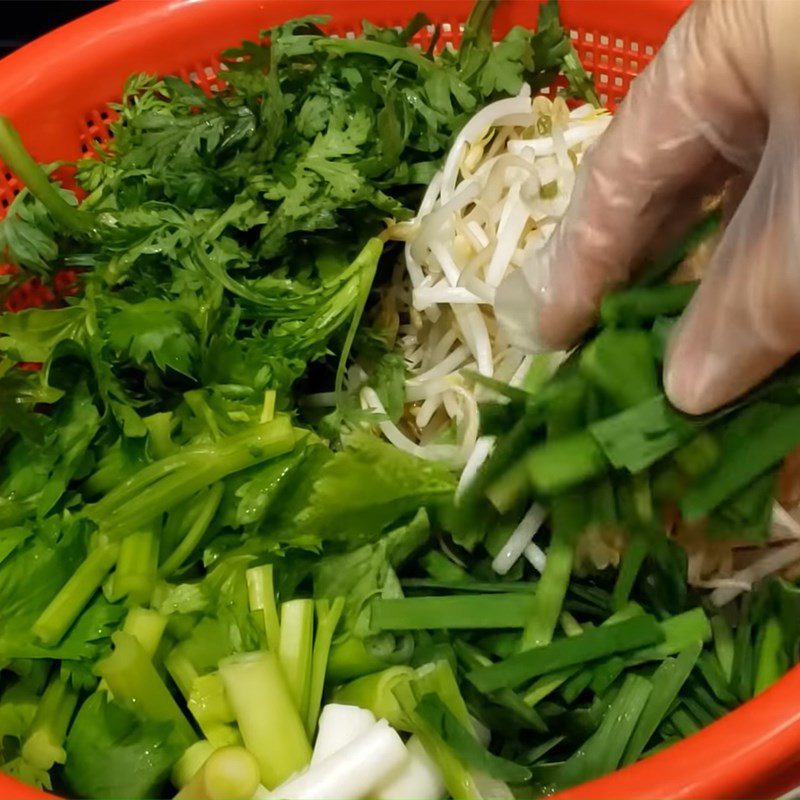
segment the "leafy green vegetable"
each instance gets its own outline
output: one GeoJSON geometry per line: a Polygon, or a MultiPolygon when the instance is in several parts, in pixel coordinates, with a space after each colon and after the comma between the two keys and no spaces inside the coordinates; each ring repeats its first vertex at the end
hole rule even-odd
{"type": "Polygon", "coordinates": [[[182,752],[185,745],[169,723],[143,720],[106,697],[104,693],[94,693],[83,703],[72,725],[66,741],[67,756],[64,777],[69,789],[77,795],[88,797],[129,798],[143,798],[157,796],[164,792],[172,765],[182,752]]]}
{"type": "Polygon", "coordinates": [[[345,449],[338,453],[323,469],[314,486],[307,507],[298,516],[297,527],[305,535],[322,540],[333,540],[345,537],[352,542],[377,538],[385,527],[404,515],[414,514],[420,507],[435,507],[451,499],[455,484],[454,476],[445,466],[432,462],[423,462],[366,433],[357,432],[348,438],[345,449]]]}

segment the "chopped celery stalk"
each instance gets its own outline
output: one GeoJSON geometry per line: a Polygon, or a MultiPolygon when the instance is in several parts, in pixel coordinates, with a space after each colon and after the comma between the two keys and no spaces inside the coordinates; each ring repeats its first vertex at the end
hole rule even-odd
{"type": "Polygon", "coordinates": [[[754,686],[754,695],[762,692],[774,683],[788,671],[790,665],[786,650],[783,630],[780,620],[774,616],[770,616],[766,621],[763,626],[757,648],[756,656],[754,686]]]}
{"type": "Polygon", "coordinates": [[[649,333],[641,330],[625,330],[605,329],[591,342],[582,349],[579,362],[581,373],[620,409],[632,407],[658,394],[659,389],[655,361],[649,333]]]}
{"type": "Polygon", "coordinates": [[[309,599],[297,599],[284,602],[281,606],[279,658],[300,716],[305,719],[308,713],[313,645],[314,613],[314,601],[309,599]]]}
{"type": "Polygon", "coordinates": [[[680,504],[681,511],[688,520],[704,517],[771,467],[778,463],[800,443],[800,406],[780,406],[776,404],[771,418],[766,419],[756,437],[741,438],[737,443],[726,449],[724,456],[716,467],[685,495],[680,504]]]}
{"type": "Polygon", "coordinates": [[[78,700],[78,693],[67,685],[57,674],[49,683],[37,707],[34,718],[22,745],[22,755],[26,762],[36,769],[49,770],[57,763],[64,764],[66,756],[63,744],[67,730],[78,700]]]}
{"type": "Polygon", "coordinates": [[[331,703],[324,706],[320,715],[318,732],[311,759],[311,766],[319,763],[372,728],[376,721],[375,717],[369,710],[353,705],[331,703]]]}
{"type": "Polygon", "coordinates": [[[167,578],[180,568],[202,540],[216,512],[224,492],[224,485],[221,481],[210,487],[207,491],[201,505],[186,534],[175,549],[158,569],[158,575],[162,578],[167,578]]]}
{"type": "Polygon", "coordinates": [[[274,569],[272,564],[265,564],[247,570],[246,575],[250,609],[254,611],[262,611],[268,648],[277,655],[280,648],[280,626],[274,588],[274,569]]]}
{"type": "Polygon", "coordinates": [[[112,600],[128,597],[132,602],[142,604],[149,602],[156,583],[158,558],[159,538],[155,525],[151,524],[146,529],[129,534],[120,542],[118,559],[112,578],[112,600]]]}
{"type": "Polygon", "coordinates": [[[89,602],[116,561],[119,549],[117,544],[102,544],[91,551],[33,624],[33,632],[44,645],[54,645],[58,643],[89,602]]]}
{"type": "Polygon", "coordinates": [[[298,775],[292,777],[273,791],[273,796],[282,800],[307,800],[311,798],[324,798],[328,800],[348,800],[352,798],[373,797],[380,786],[408,762],[408,753],[400,736],[384,719],[372,725],[370,729],[327,757],[298,775]]]}
{"type": "Polygon", "coordinates": [[[252,427],[211,444],[186,446],[167,458],[157,461],[138,471],[96,503],[86,508],[86,515],[95,522],[112,538],[118,539],[159,517],[166,511],[227,476],[289,451],[295,446],[295,434],[288,417],[276,417],[273,421],[252,427]]]}
{"type": "Polygon", "coordinates": [[[205,675],[199,676],[193,680],[188,702],[188,708],[203,730],[206,724],[234,722],[235,717],[233,711],[227,699],[224,686],[218,671],[205,675]]]}
{"type": "Polygon", "coordinates": [[[276,787],[288,778],[306,767],[311,757],[311,749],[303,725],[288,688],[276,654],[268,650],[229,657],[220,663],[219,668],[228,698],[234,712],[245,747],[255,756],[259,766],[261,781],[268,789],[276,787]]]}
{"type": "Polygon", "coordinates": [[[328,662],[328,679],[334,684],[338,684],[385,669],[387,665],[386,661],[369,651],[361,638],[351,635],[344,640],[334,644],[331,649],[328,662]]]}
{"type": "Polygon", "coordinates": [[[558,438],[550,439],[531,449],[525,457],[529,480],[534,488],[544,494],[555,494],[577,486],[603,474],[609,469],[608,461],[592,435],[585,430],[558,438]]]}
{"type": "Polygon", "coordinates": [[[111,654],[96,665],[95,672],[105,680],[115,700],[150,719],[161,722],[169,722],[188,745],[197,739],[191,726],[162,680],[144,649],[134,637],[121,630],[111,635],[114,648],[111,654]]]}
{"type": "Polygon", "coordinates": [[[668,656],[674,655],[698,642],[707,642],[711,637],[711,628],[707,617],[702,608],[695,608],[681,614],[667,618],[659,623],[664,637],[660,642],[635,651],[630,654],[630,662],[639,663],[650,660],[662,660],[668,656]]]}
{"type": "Polygon", "coordinates": [[[122,630],[136,638],[143,649],[152,660],[160,644],[167,622],[166,616],[154,610],[138,607],[134,607],[129,610],[124,622],[122,630]]]}
{"type": "Polygon", "coordinates": [[[601,304],[600,315],[603,323],[610,326],[636,327],[662,316],[672,316],[681,313],[693,296],[699,284],[698,282],[685,282],[646,287],[635,287],[606,295],[601,304]]]}
{"type": "Polygon", "coordinates": [[[468,674],[469,679],[480,691],[493,691],[504,686],[513,687],[536,677],[622,652],[636,651],[647,646],[655,645],[664,640],[664,633],[658,622],[650,615],[640,615],[613,625],[587,630],[579,636],[557,640],[547,645],[532,648],[512,656],[504,661],[485,667],[477,668],[468,674]]]}
{"type": "MultiPolygon", "coordinates": [[[[122,627],[123,632],[131,635],[137,640],[148,657],[152,660],[161,642],[163,634],[166,628],[167,620],[166,616],[156,611],[139,607],[134,607],[129,610],[122,627]]],[[[109,690],[105,680],[101,680],[98,689],[105,691],[109,690]]]]}
{"type": "Polygon", "coordinates": [[[143,422],[147,428],[147,440],[149,452],[155,459],[162,459],[172,454],[177,449],[172,440],[172,434],[173,416],[171,412],[159,412],[143,418],[143,422]]]}
{"type": "Polygon", "coordinates": [[[714,646],[717,658],[727,681],[731,681],[733,672],[734,650],[734,642],[733,633],[729,623],[722,614],[716,614],[711,618],[710,622],[713,634],[714,646]]]}
{"type": "Polygon", "coordinates": [[[66,229],[76,234],[93,234],[97,221],[95,216],[70,205],[58,191],[42,168],[27,151],[21,140],[18,132],[6,116],[0,115],[0,157],[4,163],[30,192],[35,197],[44,205],[55,220],[66,229]]]}
{"type": "Polygon", "coordinates": [[[316,627],[312,658],[308,711],[305,722],[308,735],[313,736],[317,724],[325,682],[329,652],[335,632],[344,609],[345,599],[338,597],[333,600],[317,600],[315,604],[316,618],[316,627]]]}
{"type": "Polygon", "coordinates": [[[684,649],[676,658],[668,658],[660,664],[651,678],[653,689],[637,722],[627,746],[622,763],[626,765],[638,760],[665,717],[696,664],[703,645],[697,642],[684,649]]]}
{"type": "Polygon", "coordinates": [[[202,739],[189,746],[173,766],[171,776],[172,783],[180,790],[187,785],[191,779],[202,767],[212,753],[217,749],[208,740],[202,739]]]}
{"type": "Polygon", "coordinates": [[[271,422],[275,415],[276,394],[275,390],[265,390],[260,421],[262,423],[271,422]]]}
{"type": "Polygon", "coordinates": [[[533,612],[536,596],[521,593],[471,594],[404,598],[373,601],[371,621],[374,630],[486,629],[504,629],[523,628],[533,612]]]}
{"type": "Polygon", "coordinates": [[[250,800],[259,785],[259,767],[254,757],[242,747],[225,747],[216,750],[209,755],[199,770],[178,793],[175,797],[184,800],[250,800]]]}
{"type": "Polygon", "coordinates": [[[184,697],[188,700],[191,693],[192,685],[199,675],[197,670],[180,645],[178,645],[170,651],[165,660],[165,664],[167,671],[184,697]]]}
{"type": "Polygon", "coordinates": [[[334,692],[333,699],[335,703],[358,706],[371,711],[376,718],[386,719],[393,727],[402,729],[402,712],[394,693],[394,688],[401,683],[410,681],[414,674],[414,670],[406,666],[395,666],[373,674],[363,676],[339,688],[334,692]]]}

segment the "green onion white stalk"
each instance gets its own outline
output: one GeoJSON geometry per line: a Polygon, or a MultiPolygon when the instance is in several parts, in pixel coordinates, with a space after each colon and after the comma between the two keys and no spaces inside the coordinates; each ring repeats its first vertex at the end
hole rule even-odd
{"type": "Polygon", "coordinates": [[[312,766],[319,763],[347,745],[372,728],[376,722],[374,715],[368,710],[352,705],[330,703],[323,708],[319,718],[318,731],[311,760],[312,766]]]}
{"type": "Polygon", "coordinates": [[[372,796],[379,787],[408,762],[408,753],[400,736],[385,720],[381,720],[345,746],[274,789],[269,796],[282,800],[352,800],[372,796]]]}
{"type": "Polygon", "coordinates": [[[418,736],[413,736],[405,743],[408,754],[408,762],[386,783],[379,788],[376,794],[376,800],[432,800],[441,800],[445,794],[444,782],[439,768],[428,754],[418,736]]]}

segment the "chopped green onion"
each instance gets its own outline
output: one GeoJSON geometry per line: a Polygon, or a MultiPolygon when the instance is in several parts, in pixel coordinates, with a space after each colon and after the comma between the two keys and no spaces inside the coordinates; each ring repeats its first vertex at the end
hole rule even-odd
{"type": "Polygon", "coordinates": [[[677,657],[665,659],[657,668],[651,679],[653,690],[648,698],[641,715],[634,729],[626,749],[622,763],[628,765],[638,760],[663,720],[695,666],[703,645],[698,642],[684,649],[677,657]]]}
{"type": "Polygon", "coordinates": [[[372,605],[372,627],[377,630],[474,629],[504,629],[523,628],[533,612],[536,596],[518,593],[499,594],[480,594],[405,598],[401,599],[375,600],[372,605]]]}
{"type": "Polygon", "coordinates": [[[517,654],[502,662],[486,667],[477,668],[468,673],[469,680],[481,691],[493,691],[504,686],[513,687],[533,678],[565,668],[574,666],[618,653],[635,651],[664,641],[664,632],[658,622],[648,615],[641,615],[610,626],[587,630],[579,636],[557,640],[545,646],[536,647],[517,654]]]}

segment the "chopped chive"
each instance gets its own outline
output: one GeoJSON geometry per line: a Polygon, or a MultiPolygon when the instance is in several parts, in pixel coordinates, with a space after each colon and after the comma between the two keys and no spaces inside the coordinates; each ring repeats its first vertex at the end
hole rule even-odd
{"type": "Polygon", "coordinates": [[[580,431],[560,438],[549,439],[530,450],[525,459],[529,479],[534,489],[544,494],[555,494],[577,486],[603,474],[608,470],[609,466],[603,452],[593,436],[588,431],[580,431]]]}
{"type": "Polygon", "coordinates": [[[593,669],[590,687],[592,692],[598,695],[603,695],[622,673],[626,666],[625,660],[619,656],[612,656],[611,658],[598,665],[593,669]]]}
{"type": "Polygon", "coordinates": [[[642,287],[635,287],[606,295],[601,304],[600,315],[602,323],[611,326],[638,327],[659,317],[676,315],[682,312],[696,291],[699,282],[688,282],[684,283],[670,283],[656,286],[642,287]]]}
{"type": "MultiPolygon", "coordinates": [[[[698,670],[711,690],[721,703],[732,706],[737,703],[736,697],[731,690],[729,682],[724,672],[716,655],[710,652],[703,652],[698,661],[698,670]]],[[[714,620],[712,618],[712,629],[714,620]]]]}
{"type": "Polygon", "coordinates": [[[628,674],[619,692],[607,709],[597,730],[574,755],[554,769],[550,776],[551,790],[561,790],[614,771],[619,767],[629,741],[652,692],[652,684],[645,677],[628,674]]]}
{"type": "Polygon", "coordinates": [[[565,703],[569,706],[573,705],[581,694],[588,688],[592,680],[593,674],[591,669],[584,668],[568,680],[560,689],[560,693],[565,703]]]}
{"type": "Polygon", "coordinates": [[[607,418],[590,424],[589,430],[612,465],[618,469],[625,469],[632,473],[641,472],[689,440],[704,422],[700,420],[689,420],[671,407],[664,396],[659,395],[607,418]]]}
{"type": "Polygon", "coordinates": [[[658,622],[650,615],[641,615],[614,625],[587,630],[579,636],[557,640],[545,646],[536,647],[517,654],[499,663],[475,669],[468,673],[469,680],[481,691],[492,691],[506,686],[513,687],[526,681],[567,667],[571,667],[621,652],[635,651],[664,641],[664,632],[658,622]]]}
{"type": "Polygon", "coordinates": [[[677,657],[665,659],[657,668],[651,679],[653,688],[629,741],[622,763],[627,765],[637,761],[661,724],[693,669],[701,650],[702,645],[698,642],[683,650],[677,657]]]}
{"type": "Polygon", "coordinates": [[[627,603],[639,572],[649,551],[650,547],[648,540],[644,535],[633,535],[627,549],[624,553],[612,594],[612,607],[617,610],[623,608],[627,603]]]}
{"type": "Polygon", "coordinates": [[[615,405],[621,409],[635,406],[658,394],[658,381],[654,356],[649,333],[639,330],[626,330],[604,329],[580,352],[580,372],[615,405]]]}
{"type": "Polygon", "coordinates": [[[552,534],[545,567],[534,596],[535,604],[523,634],[522,643],[523,649],[545,645],[551,641],[562,609],[569,585],[574,557],[575,539],[585,529],[588,519],[588,510],[585,498],[576,492],[554,498],[552,505],[552,534]]]}
{"type": "Polygon", "coordinates": [[[700,730],[700,726],[684,708],[679,708],[671,715],[670,720],[677,730],[681,737],[687,738],[700,730]]]}
{"type": "Polygon", "coordinates": [[[652,660],[661,660],[668,656],[674,655],[691,646],[696,642],[707,642],[711,636],[711,631],[709,621],[702,608],[695,608],[681,614],[665,619],[659,623],[663,634],[663,639],[657,644],[642,649],[630,654],[630,663],[639,663],[652,660]]]}
{"type": "Polygon", "coordinates": [[[502,581],[494,582],[476,581],[471,579],[455,582],[446,580],[422,579],[411,578],[413,579],[404,579],[400,582],[405,589],[426,589],[448,591],[456,593],[514,593],[531,594],[535,592],[537,583],[533,581],[502,581]]]}
{"type": "Polygon", "coordinates": [[[732,689],[742,702],[752,697],[754,677],[754,653],[752,639],[752,622],[750,616],[750,600],[748,596],[742,604],[741,615],[735,633],[734,653],[732,671],[732,689]]]}
{"type": "Polygon", "coordinates": [[[770,415],[765,419],[757,437],[742,438],[735,444],[728,447],[717,467],[704,479],[686,494],[680,504],[682,512],[688,520],[704,517],[772,466],[778,463],[800,443],[800,406],[783,407],[776,404],[770,404],[770,415]]]}
{"type": "MultiPolygon", "coordinates": [[[[489,699],[508,710],[522,722],[532,729],[542,733],[547,731],[546,725],[540,716],[532,707],[527,704],[523,698],[511,689],[504,688],[487,695],[489,699]]],[[[460,639],[453,644],[457,655],[466,668],[471,669],[482,666],[489,666],[493,662],[477,648],[460,639]]]]}
{"type": "Polygon", "coordinates": [[[470,594],[443,596],[413,597],[399,599],[376,599],[372,605],[372,627],[376,630],[474,629],[506,629],[523,628],[530,617],[535,606],[535,595],[518,593],[499,594],[470,594]]]}
{"type": "Polygon", "coordinates": [[[763,625],[757,649],[756,658],[754,684],[754,694],[759,694],[775,682],[787,672],[790,666],[785,647],[783,628],[779,619],[774,616],[770,616],[763,625]]]}

